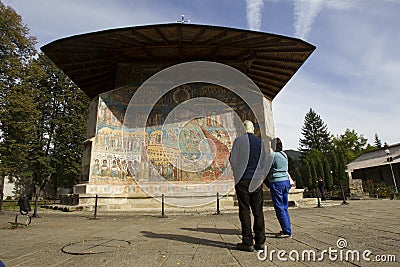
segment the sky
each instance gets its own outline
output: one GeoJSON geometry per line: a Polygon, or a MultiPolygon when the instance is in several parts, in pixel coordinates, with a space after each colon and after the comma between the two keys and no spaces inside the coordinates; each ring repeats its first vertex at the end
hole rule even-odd
{"type": "Polygon", "coordinates": [[[400,54],[400,32],[397,27],[400,23],[400,0],[216,0],[48,0],[0,0],[6,5],[11,6],[21,17],[30,30],[30,34],[37,38],[37,48],[58,39],[78,34],[108,29],[152,24],[173,23],[180,19],[182,14],[193,24],[215,25],[273,33],[302,39],[316,46],[316,50],[273,101],[273,109],[276,136],[281,137],[285,149],[298,149],[301,131],[306,113],[312,108],[321,118],[327,126],[330,133],[336,136],[343,134],[346,129],[354,130],[368,139],[368,143],[373,144],[375,133],[384,142],[391,144],[400,143],[400,54]]]}

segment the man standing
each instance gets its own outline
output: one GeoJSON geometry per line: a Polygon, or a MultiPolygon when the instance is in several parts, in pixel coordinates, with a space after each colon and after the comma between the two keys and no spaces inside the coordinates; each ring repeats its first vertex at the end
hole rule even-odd
{"type": "Polygon", "coordinates": [[[323,201],[327,200],[326,199],[324,193],[324,185],[325,187],[323,179],[320,177],[318,181],[318,188],[320,192],[322,202],[323,201]]]}
{"type": "Polygon", "coordinates": [[[263,209],[263,198],[262,181],[264,178],[263,165],[264,167],[264,146],[261,139],[254,135],[254,124],[250,121],[246,120],[243,124],[247,133],[235,139],[229,159],[235,180],[235,187],[239,208],[239,218],[241,222],[242,234],[242,243],[237,243],[237,249],[245,251],[263,250],[265,239],[265,227],[263,209]],[[261,181],[255,190],[249,190],[251,182],[257,180],[261,181]],[[254,217],[254,226],[253,224],[254,239],[251,224],[250,207],[254,217]]]}

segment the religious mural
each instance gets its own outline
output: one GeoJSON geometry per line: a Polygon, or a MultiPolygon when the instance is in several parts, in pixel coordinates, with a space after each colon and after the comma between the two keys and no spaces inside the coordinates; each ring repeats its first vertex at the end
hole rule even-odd
{"type": "MultiPolygon", "coordinates": [[[[108,92],[100,95],[98,104],[96,134],[92,147],[89,180],[91,184],[122,184],[151,183],[155,184],[162,179],[172,183],[198,184],[208,184],[219,179],[232,181],[232,175],[229,164],[229,155],[233,142],[237,134],[237,126],[234,117],[238,117],[242,120],[248,119],[255,122],[257,130],[258,125],[250,108],[235,94],[225,88],[214,85],[197,83],[180,86],[170,91],[162,97],[152,109],[148,118],[139,112],[130,118],[124,118],[130,98],[133,94],[131,88],[127,87],[108,92]],[[231,110],[209,113],[209,116],[195,117],[189,110],[173,113],[174,108],[187,100],[203,97],[217,99],[229,106],[231,110]],[[128,127],[138,121],[146,121],[145,130],[128,127]]],[[[213,108],[204,104],[201,108],[207,111],[213,108]]]]}

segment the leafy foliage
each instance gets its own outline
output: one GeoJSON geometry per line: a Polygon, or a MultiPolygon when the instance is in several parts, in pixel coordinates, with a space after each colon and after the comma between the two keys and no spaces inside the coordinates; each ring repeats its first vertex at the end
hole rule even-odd
{"type": "MultiPolygon", "coordinates": [[[[29,76],[29,64],[31,59],[36,55],[35,44],[35,38],[29,36],[29,30],[22,22],[22,18],[11,8],[0,2],[0,100],[0,174],[4,180],[5,176],[24,177],[31,175],[29,167],[27,163],[30,153],[33,149],[34,137],[34,124],[37,120],[39,113],[33,98],[34,92],[24,81],[25,77],[29,76]]],[[[0,192],[2,197],[4,192],[0,192]]],[[[0,198],[1,205],[2,198],[0,198]]]]}
{"type": "Polygon", "coordinates": [[[88,110],[88,105],[89,99],[74,83],[44,55],[40,55],[35,62],[36,66],[41,69],[44,73],[40,80],[39,84],[41,93],[37,95],[37,100],[42,111],[41,125],[42,127],[41,138],[45,141],[43,149],[47,152],[45,153],[52,156],[51,165],[53,169],[51,180],[54,190],[58,187],[70,187],[78,181],[80,176],[81,166],[82,144],[85,138],[88,110]]]}
{"type": "Polygon", "coordinates": [[[24,84],[23,80],[28,74],[27,70],[29,65],[29,61],[35,56],[36,52],[34,47],[35,43],[35,39],[29,36],[29,31],[27,27],[22,24],[22,18],[11,8],[6,6],[0,2],[0,88],[0,175],[4,176],[7,174],[15,175],[23,172],[24,163],[33,142],[33,127],[30,121],[35,121],[38,114],[33,98],[33,94],[29,87],[24,84]]]}
{"type": "Polygon", "coordinates": [[[345,151],[345,157],[346,163],[348,163],[354,160],[360,156],[365,150],[367,142],[367,140],[362,134],[360,135],[355,132],[355,130],[346,129],[344,134],[341,135],[333,139],[333,143],[335,144],[335,147],[340,147],[344,149],[345,151]]]}
{"type": "Polygon", "coordinates": [[[29,35],[29,30],[22,22],[21,17],[11,8],[6,6],[0,2],[0,72],[0,173],[1,177],[10,176],[15,178],[20,189],[25,189],[27,194],[31,194],[34,187],[36,198],[49,181],[56,188],[62,186],[72,186],[79,180],[81,169],[82,143],[85,137],[88,108],[88,97],[48,59],[42,54],[38,55],[35,49],[35,38],[29,35]]]}

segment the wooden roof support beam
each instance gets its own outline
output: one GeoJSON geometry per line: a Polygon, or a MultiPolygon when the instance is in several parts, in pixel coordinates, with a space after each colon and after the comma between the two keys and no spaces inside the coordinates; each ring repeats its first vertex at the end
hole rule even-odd
{"type": "Polygon", "coordinates": [[[97,66],[90,67],[72,68],[72,66],[69,70],[69,68],[64,69],[67,71],[73,75],[74,75],[77,73],[89,73],[93,71],[98,72],[105,72],[113,68],[113,64],[108,64],[101,67],[97,66]]]}
{"type": "Polygon", "coordinates": [[[109,76],[110,75],[114,75],[115,71],[114,69],[109,69],[109,70],[102,72],[97,72],[91,75],[84,76],[86,77],[82,79],[77,80],[80,82],[84,82],[83,83],[90,81],[98,81],[109,76]]]}
{"type": "Polygon", "coordinates": [[[199,42],[200,37],[205,33],[205,29],[203,27],[196,35],[193,39],[191,43],[193,44],[191,45],[194,45],[199,42]]]}
{"type": "Polygon", "coordinates": [[[217,41],[222,38],[225,38],[227,35],[227,31],[222,31],[222,32],[212,37],[206,41],[206,44],[209,45],[217,41]]]}
{"type": "Polygon", "coordinates": [[[247,75],[252,78],[253,81],[259,81],[265,84],[272,85],[277,88],[281,88],[285,83],[287,81],[283,81],[275,78],[266,78],[264,74],[264,76],[260,76],[256,74],[250,73],[247,75]]]}
{"type": "Polygon", "coordinates": [[[59,47],[54,49],[49,53],[47,54],[57,54],[76,53],[80,53],[84,54],[87,53],[98,54],[102,55],[104,52],[108,52],[110,50],[107,48],[101,48],[90,46],[83,46],[79,45],[79,46],[74,45],[72,46],[59,47]]]}
{"type": "Polygon", "coordinates": [[[287,76],[287,78],[291,78],[294,73],[293,71],[284,71],[281,69],[270,67],[266,67],[253,63],[251,67],[252,70],[255,70],[262,71],[262,72],[276,75],[287,76]]]}
{"type": "Polygon", "coordinates": [[[233,43],[240,41],[241,41],[247,38],[248,34],[248,33],[245,32],[229,38],[226,38],[226,39],[219,42],[219,45],[228,45],[228,46],[232,44],[233,43]]]}
{"type": "Polygon", "coordinates": [[[178,40],[179,44],[179,57],[182,62],[183,60],[183,46],[182,48],[183,39],[181,27],[180,26],[182,25],[177,25],[178,40]]]}
{"type": "Polygon", "coordinates": [[[63,70],[65,66],[66,67],[75,67],[75,68],[79,66],[84,66],[88,64],[93,65],[102,65],[102,64],[106,65],[110,63],[110,60],[97,59],[93,59],[93,60],[82,61],[76,62],[65,63],[59,64],[60,68],[61,66],[63,70]]]}
{"type": "Polygon", "coordinates": [[[265,46],[256,47],[252,48],[260,54],[269,53],[310,53],[313,51],[308,48],[302,48],[302,47],[287,45],[289,46],[278,46],[280,47],[274,46],[270,46],[270,47],[263,45],[265,46]]]}
{"type": "Polygon", "coordinates": [[[158,27],[157,27],[153,29],[155,30],[154,31],[159,35],[166,45],[170,44],[169,43],[169,42],[168,40],[158,27]]]}
{"type": "MultiPolygon", "coordinates": [[[[276,68],[289,70],[295,72],[297,71],[299,67],[297,66],[288,66],[284,64],[288,62],[284,62],[277,60],[268,60],[257,58],[256,58],[253,64],[263,65],[268,66],[274,67],[276,68]],[[262,64],[257,64],[259,63],[264,63],[262,64]]],[[[289,62],[290,64],[290,61],[289,62]]]]}
{"type": "Polygon", "coordinates": [[[138,37],[146,42],[145,44],[148,45],[148,44],[155,45],[159,43],[154,40],[143,34],[136,30],[132,30],[131,32],[133,36],[134,36],[138,37]]]}
{"type": "Polygon", "coordinates": [[[295,64],[301,64],[304,62],[303,58],[295,59],[293,59],[297,57],[295,56],[293,56],[290,58],[281,57],[277,56],[273,56],[271,53],[270,56],[261,56],[258,54],[257,60],[275,61],[288,63],[295,64]]]}
{"type": "Polygon", "coordinates": [[[273,98],[280,90],[280,87],[277,87],[271,84],[267,84],[259,80],[253,80],[254,82],[260,89],[263,94],[268,96],[273,98]],[[269,89],[273,92],[271,92],[268,90],[269,89]]]}
{"type": "Polygon", "coordinates": [[[239,46],[245,44],[245,45],[249,44],[250,47],[252,47],[257,43],[268,43],[268,39],[267,36],[263,35],[261,36],[250,37],[245,39],[244,39],[233,42],[232,42],[228,45],[232,45],[239,46]]]}
{"type": "Polygon", "coordinates": [[[135,39],[127,37],[127,36],[120,34],[114,33],[110,33],[110,37],[114,39],[117,39],[128,44],[138,46],[144,46],[145,44],[145,43],[135,39]]]}
{"type": "Polygon", "coordinates": [[[250,49],[246,49],[235,56],[237,59],[244,60],[255,59],[257,56],[256,52],[254,50],[250,49]]]}

